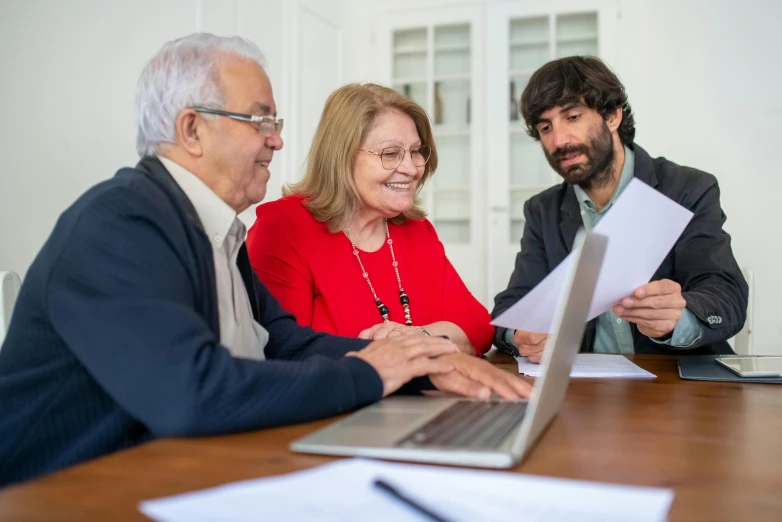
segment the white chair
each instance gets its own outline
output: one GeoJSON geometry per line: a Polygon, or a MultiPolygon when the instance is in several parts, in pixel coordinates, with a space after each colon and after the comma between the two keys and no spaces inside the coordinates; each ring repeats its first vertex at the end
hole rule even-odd
{"type": "Polygon", "coordinates": [[[735,351],[738,355],[749,355],[753,354],[753,308],[754,286],[754,277],[753,272],[749,267],[743,267],[742,272],[749,288],[747,312],[746,321],[741,331],[733,338],[735,351]]]}
{"type": "Polygon", "coordinates": [[[13,310],[19,291],[21,284],[21,280],[17,274],[9,271],[0,272],[0,348],[7,333],[13,310]]]}

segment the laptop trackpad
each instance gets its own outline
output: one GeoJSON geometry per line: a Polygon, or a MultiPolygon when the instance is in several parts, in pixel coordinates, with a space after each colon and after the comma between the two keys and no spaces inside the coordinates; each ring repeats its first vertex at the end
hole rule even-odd
{"type": "Polygon", "coordinates": [[[349,423],[351,427],[371,426],[376,428],[395,429],[413,429],[424,417],[421,411],[389,410],[382,410],[368,411],[361,415],[357,416],[353,421],[349,423]]]}
{"type": "Polygon", "coordinates": [[[411,400],[407,398],[398,398],[382,401],[330,426],[320,434],[321,438],[318,442],[327,444],[369,446],[379,446],[386,447],[390,446],[435,416],[454,401],[453,399],[425,399],[417,396],[416,400],[411,400]]]}

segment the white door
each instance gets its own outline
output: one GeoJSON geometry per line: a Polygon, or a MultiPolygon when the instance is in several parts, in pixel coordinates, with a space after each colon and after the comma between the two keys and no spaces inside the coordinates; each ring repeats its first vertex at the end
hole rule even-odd
{"type": "Polygon", "coordinates": [[[285,136],[286,159],[289,163],[286,167],[286,181],[290,183],[301,179],[306,158],[328,96],[343,84],[342,63],[343,54],[342,43],[343,35],[339,0],[287,0],[285,5],[288,25],[292,33],[287,40],[291,67],[288,87],[294,100],[289,107],[290,114],[284,115],[291,120],[291,126],[286,125],[285,136]]]}

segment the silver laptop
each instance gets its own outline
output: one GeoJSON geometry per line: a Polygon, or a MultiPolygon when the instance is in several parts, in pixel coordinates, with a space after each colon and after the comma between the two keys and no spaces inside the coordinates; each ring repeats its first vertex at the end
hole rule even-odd
{"type": "Polygon", "coordinates": [[[560,407],[566,391],[572,365],[580,347],[590,306],[607,245],[607,237],[581,231],[577,239],[573,262],[563,288],[541,362],[543,373],[535,381],[529,401],[478,401],[461,398],[409,397],[393,397],[382,400],[291,444],[290,449],[296,452],[365,457],[481,467],[504,468],[513,466],[528,453],[548,426],[560,407]]]}

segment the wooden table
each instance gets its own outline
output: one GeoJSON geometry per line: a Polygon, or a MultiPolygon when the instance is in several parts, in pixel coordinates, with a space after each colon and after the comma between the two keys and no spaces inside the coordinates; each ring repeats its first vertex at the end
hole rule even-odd
{"type": "MultiPolygon", "coordinates": [[[[659,376],[655,381],[621,380],[572,380],[562,409],[529,457],[513,470],[522,473],[636,485],[674,488],[675,498],[670,515],[670,521],[759,521],[782,520],[782,385],[684,381],[679,379],[674,357],[634,356],[633,361],[659,376]]],[[[139,501],[214,486],[226,482],[285,473],[331,462],[334,458],[290,453],[288,443],[327,424],[329,420],[238,435],[180,440],[161,440],[96,460],[0,492],[0,521],[98,520],[105,521],[147,520],[137,509],[139,501]]],[[[509,371],[516,372],[515,362],[507,356],[493,352],[488,359],[509,371]]]]}

